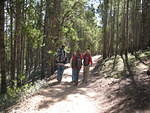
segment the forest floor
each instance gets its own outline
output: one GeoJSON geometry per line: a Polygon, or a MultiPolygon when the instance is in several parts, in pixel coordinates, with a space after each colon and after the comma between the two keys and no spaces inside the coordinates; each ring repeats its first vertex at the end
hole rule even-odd
{"type": "MultiPolygon", "coordinates": [[[[55,79],[48,81],[48,86],[41,89],[30,97],[19,103],[7,109],[6,113],[150,113],[150,77],[146,75],[146,71],[144,71],[148,69],[148,66],[143,64],[144,63],[137,62],[136,76],[132,77],[118,77],[120,74],[116,73],[112,74],[116,77],[110,77],[108,67],[111,61],[107,61],[103,67],[103,68],[99,65],[101,61],[101,56],[94,56],[93,59],[94,64],[91,68],[90,78],[88,83],[86,84],[81,83],[82,79],[83,70],[81,70],[80,77],[80,81],[78,86],[74,86],[70,83],[71,81],[71,68],[68,68],[65,70],[62,82],[58,84],[55,79]],[[92,69],[96,66],[98,66],[97,69],[92,69]]],[[[122,68],[122,64],[118,62],[120,70],[122,68]]],[[[144,61],[149,64],[150,63],[149,59],[144,61]]]]}

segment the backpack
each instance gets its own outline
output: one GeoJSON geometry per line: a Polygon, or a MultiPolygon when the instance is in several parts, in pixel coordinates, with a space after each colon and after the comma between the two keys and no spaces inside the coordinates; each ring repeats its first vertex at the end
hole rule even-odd
{"type": "Polygon", "coordinates": [[[72,60],[71,64],[72,68],[76,68],[80,69],[82,65],[82,58],[79,56],[74,56],[74,58],[72,60]]]}
{"type": "Polygon", "coordinates": [[[59,63],[65,63],[66,61],[66,54],[64,50],[60,49],[58,49],[57,52],[56,61],[59,63]]]}
{"type": "Polygon", "coordinates": [[[76,66],[79,70],[82,66],[82,58],[79,56],[77,56],[76,59],[76,66]]]}
{"type": "Polygon", "coordinates": [[[84,60],[83,62],[84,66],[88,66],[89,65],[90,57],[89,55],[85,55],[84,60]]]}

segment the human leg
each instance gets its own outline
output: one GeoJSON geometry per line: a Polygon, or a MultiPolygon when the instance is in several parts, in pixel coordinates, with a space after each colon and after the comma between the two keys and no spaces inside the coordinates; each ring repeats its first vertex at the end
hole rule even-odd
{"type": "Polygon", "coordinates": [[[61,82],[64,70],[64,66],[60,65],[58,65],[57,70],[57,79],[60,83],[61,82]]]}
{"type": "Polygon", "coordinates": [[[89,74],[89,66],[84,66],[84,69],[83,80],[84,83],[87,83],[87,81],[89,74]]]}
{"type": "Polygon", "coordinates": [[[74,82],[76,78],[76,69],[72,69],[72,82],[74,82]]]}
{"type": "Polygon", "coordinates": [[[76,69],[72,69],[72,79],[73,85],[77,85],[78,83],[78,70],[76,69]]]}
{"type": "Polygon", "coordinates": [[[83,69],[83,78],[82,82],[84,82],[86,77],[85,78],[86,74],[86,66],[84,66],[83,69]]]}

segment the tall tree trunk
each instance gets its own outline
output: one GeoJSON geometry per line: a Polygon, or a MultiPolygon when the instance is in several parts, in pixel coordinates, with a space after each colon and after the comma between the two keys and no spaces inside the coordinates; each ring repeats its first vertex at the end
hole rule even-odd
{"type": "MultiPolygon", "coordinates": [[[[5,17],[5,22],[4,23],[6,27],[5,28],[5,37],[4,35],[5,39],[5,42],[4,43],[5,47],[8,47],[9,45],[9,34],[8,36],[9,32],[9,27],[8,29],[9,22],[8,24],[9,19],[8,15],[6,12],[4,19],[5,17]]],[[[5,67],[7,70],[6,69],[6,74],[9,75],[10,73],[10,64],[9,66],[10,59],[9,55],[7,51],[7,50],[6,48],[5,56],[6,62],[4,63],[6,63],[5,67]]],[[[7,9],[9,9],[8,2],[7,0],[5,3],[6,10],[7,9]]]]}
{"type": "Polygon", "coordinates": [[[103,26],[103,58],[104,60],[107,56],[107,19],[108,13],[107,15],[108,9],[108,5],[109,1],[108,0],[104,0],[104,6],[103,4],[104,13],[103,11],[104,15],[103,14],[104,17],[102,19],[104,25],[103,26]]]}
{"type": "MultiPolygon", "coordinates": [[[[42,71],[41,79],[45,78],[45,74],[47,63],[46,59],[47,61],[48,59],[49,58],[45,58],[48,56],[47,51],[48,53],[47,49],[48,50],[47,48],[48,44],[46,44],[47,40],[48,40],[46,36],[49,34],[47,34],[48,30],[48,26],[47,28],[48,23],[49,13],[49,9],[50,1],[48,0],[46,0],[46,8],[45,12],[44,27],[44,31],[43,44],[44,46],[42,48],[42,62],[41,73],[42,71]]],[[[48,68],[50,68],[49,66],[48,68]]]]}
{"type": "MultiPolygon", "coordinates": [[[[39,11],[38,20],[38,27],[37,25],[38,28],[41,32],[43,35],[43,28],[44,30],[43,26],[43,22],[44,24],[43,19],[43,8],[44,4],[43,6],[43,0],[40,0],[39,7],[40,7],[39,11]]],[[[37,52],[38,59],[37,57],[38,63],[38,68],[41,67],[42,59],[42,50],[40,46],[40,45],[39,43],[37,50],[38,54],[37,52]]]]}
{"type": "Polygon", "coordinates": [[[125,44],[125,60],[127,68],[130,76],[131,74],[132,76],[132,73],[129,62],[128,61],[128,56],[129,42],[129,28],[128,30],[129,26],[128,18],[129,10],[129,0],[127,0],[126,3],[126,26],[125,39],[126,37],[125,44]]]}
{"type": "Polygon", "coordinates": [[[119,16],[120,10],[119,5],[120,7],[120,1],[117,1],[117,5],[116,14],[116,37],[115,50],[115,54],[114,52],[115,56],[113,64],[113,69],[114,69],[116,64],[116,60],[118,52],[119,38],[119,16]]]}
{"type": "Polygon", "coordinates": [[[4,38],[4,19],[5,21],[4,16],[4,7],[5,1],[4,0],[0,0],[0,59],[1,73],[1,93],[4,94],[7,92],[7,88],[5,87],[7,87],[6,82],[6,71],[5,67],[6,67],[5,51],[4,38]]]}
{"type": "Polygon", "coordinates": [[[15,48],[14,45],[15,47],[14,43],[15,41],[14,40],[13,33],[14,35],[13,30],[13,4],[12,0],[10,0],[10,32],[11,46],[11,77],[12,87],[14,85],[13,81],[15,80],[15,48]]]}
{"type": "Polygon", "coordinates": [[[22,13],[21,15],[22,7],[22,0],[16,0],[16,17],[15,15],[16,18],[15,23],[16,21],[15,25],[16,29],[15,27],[15,32],[16,46],[16,56],[17,54],[16,59],[16,63],[17,65],[16,64],[17,70],[17,86],[20,86],[21,84],[20,77],[19,77],[21,74],[21,31],[22,27],[21,29],[22,25],[21,19],[22,13]]]}
{"type": "Polygon", "coordinates": [[[109,58],[110,57],[115,54],[113,54],[114,48],[113,49],[114,42],[114,34],[115,28],[114,30],[115,18],[115,5],[113,10],[113,1],[110,2],[111,7],[110,12],[110,37],[109,42],[108,53],[109,58]]]}
{"type": "Polygon", "coordinates": [[[42,60],[43,58],[42,62],[43,66],[42,64],[42,70],[43,76],[42,78],[46,75],[50,75],[54,72],[55,62],[54,56],[53,52],[56,51],[56,47],[58,44],[57,45],[59,38],[60,40],[61,29],[60,22],[60,18],[61,4],[62,0],[51,0],[51,2],[48,0],[46,1],[46,5],[47,3],[46,8],[45,24],[44,33],[45,35],[43,43],[46,45],[43,48],[43,55],[42,60]]]}
{"type": "Polygon", "coordinates": [[[141,45],[142,49],[144,49],[148,46],[150,46],[150,37],[149,39],[150,35],[150,13],[149,15],[150,9],[150,1],[148,0],[143,0],[143,11],[142,12],[143,16],[142,14],[143,20],[143,35],[142,40],[143,44],[141,45]]]}

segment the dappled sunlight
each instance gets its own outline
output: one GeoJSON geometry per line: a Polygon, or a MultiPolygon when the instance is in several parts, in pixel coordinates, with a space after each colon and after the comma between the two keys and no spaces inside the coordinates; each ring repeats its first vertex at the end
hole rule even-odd
{"type": "Polygon", "coordinates": [[[148,66],[141,63],[139,63],[138,65],[137,63],[136,69],[137,67],[137,71],[138,69],[140,73],[144,71],[148,70],[149,67],[148,66]]]}
{"type": "MultiPolygon", "coordinates": [[[[131,78],[124,78],[118,79],[111,77],[107,78],[103,76],[99,72],[97,76],[93,75],[93,71],[91,74],[90,72],[89,80],[87,84],[82,83],[83,73],[83,69],[81,69],[78,86],[73,86],[71,82],[72,80],[71,76],[72,70],[67,63],[68,67],[66,70],[61,83],[57,82],[57,80],[53,79],[48,82],[48,86],[47,86],[42,89],[25,101],[21,103],[20,103],[19,107],[14,108],[10,113],[128,113],[126,112],[132,113],[149,113],[149,109],[148,109],[150,105],[149,102],[150,96],[149,77],[144,75],[146,74],[142,72],[138,74],[140,75],[139,76],[135,76],[134,78],[136,82],[136,89],[131,78]],[[144,108],[144,112],[143,111],[144,108]]],[[[95,67],[97,63],[101,56],[95,56],[97,57],[93,57],[93,65],[91,69],[95,67]]],[[[122,69],[123,64],[122,59],[119,58],[117,64],[116,63],[116,68],[119,68],[119,64],[121,69],[122,69]]],[[[141,65],[139,65],[141,69],[145,69],[145,66],[141,65]]],[[[121,70],[117,69],[117,72],[121,70]]]]}
{"type": "Polygon", "coordinates": [[[135,83],[130,79],[129,78],[120,80],[119,81],[113,78],[111,79],[105,79],[101,80],[101,86],[98,91],[101,91],[102,94],[97,94],[102,98],[98,98],[99,100],[99,104],[102,106],[101,111],[106,111],[103,113],[128,113],[126,112],[133,113],[149,113],[150,111],[149,109],[150,105],[150,87],[149,80],[144,78],[149,78],[145,76],[147,75],[142,75],[138,76],[141,79],[135,79],[135,83]]]}
{"type": "Polygon", "coordinates": [[[0,112],[5,113],[150,113],[150,0],[1,0],[0,5],[0,112]]]}
{"type": "Polygon", "coordinates": [[[48,109],[52,112],[49,113],[57,113],[59,112],[64,113],[68,112],[69,113],[85,113],[83,112],[90,113],[96,113],[96,109],[94,103],[91,102],[93,101],[86,97],[92,96],[90,97],[92,98],[95,94],[95,93],[88,90],[88,89],[81,86],[77,87],[72,86],[68,87],[70,86],[63,88],[65,87],[60,87],[62,88],[55,86],[49,88],[48,92],[40,93],[45,96],[47,97],[43,100],[47,100],[48,101],[43,101],[39,106],[39,111],[43,111],[44,108],[48,109]],[[50,99],[51,95],[53,98],[50,99]],[[85,105],[86,107],[82,106],[85,105]]]}
{"type": "MultiPolygon", "coordinates": [[[[48,86],[45,87],[47,88],[42,89],[30,98],[23,102],[22,103],[20,109],[16,110],[13,110],[17,113],[22,113],[20,112],[26,113],[26,111],[30,112],[31,113],[99,113],[98,110],[99,107],[98,106],[94,101],[96,100],[96,92],[92,89],[90,88],[94,86],[91,85],[92,82],[92,84],[96,81],[96,77],[91,80],[89,80],[89,83],[87,84],[83,84],[81,81],[83,77],[83,69],[81,69],[79,79],[79,85],[77,86],[73,86],[71,82],[72,80],[71,76],[72,72],[72,70],[69,66],[69,64],[67,64],[68,68],[66,69],[65,69],[63,78],[61,83],[58,83],[56,79],[50,80],[48,86]],[[27,106],[29,107],[24,107],[27,106]]],[[[94,57],[93,58],[93,66],[90,68],[94,68],[94,67],[100,56],[96,56],[94,57]]],[[[89,79],[92,77],[92,76],[89,78],[89,79]]]]}
{"type": "Polygon", "coordinates": [[[124,64],[122,59],[120,58],[119,58],[117,63],[116,66],[117,71],[121,71],[120,72],[124,70],[124,64]]]}
{"type": "MultiPolygon", "coordinates": [[[[92,109],[95,107],[93,103],[90,103],[92,102],[88,100],[84,95],[76,94],[72,94],[67,96],[66,100],[60,101],[51,106],[50,105],[48,109],[47,107],[47,112],[50,111],[50,113],[59,113],[57,112],[64,113],[96,113],[96,109],[92,109]]],[[[40,110],[39,111],[40,113],[40,110]]]]}

